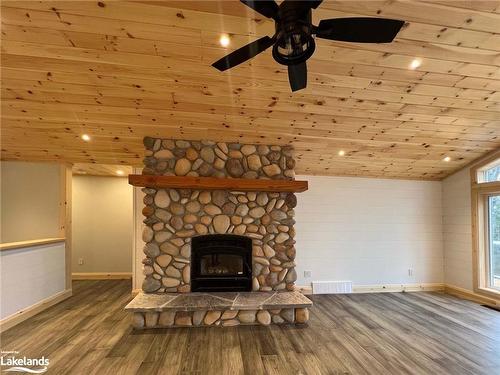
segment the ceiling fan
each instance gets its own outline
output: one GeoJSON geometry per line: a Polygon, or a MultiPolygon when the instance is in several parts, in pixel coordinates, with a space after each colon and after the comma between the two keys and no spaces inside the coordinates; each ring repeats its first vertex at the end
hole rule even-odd
{"type": "Polygon", "coordinates": [[[289,80],[292,92],[305,88],[307,84],[307,70],[306,61],[313,53],[315,49],[314,35],[319,38],[348,42],[365,43],[389,43],[393,40],[405,22],[400,20],[364,17],[340,18],[321,20],[318,26],[314,26],[311,20],[312,9],[316,9],[322,2],[322,0],[299,1],[285,0],[279,5],[273,0],[239,0],[244,4],[262,15],[275,21],[276,33],[271,37],[265,36],[236,50],[211,65],[220,71],[224,71],[240,64],[252,58],[272,46],[272,55],[277,62],[288,67],[289,80]]]}

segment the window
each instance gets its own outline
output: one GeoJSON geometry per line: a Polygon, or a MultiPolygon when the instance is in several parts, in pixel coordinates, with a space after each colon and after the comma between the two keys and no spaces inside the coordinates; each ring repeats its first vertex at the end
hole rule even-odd
{"type": "MultiPolygon", "coordinates": [[[[487,240],[488,247],[487,251],[488,263],[488,270],[487,274],[488,278],[488,286],[494,289],[500,290],[500,195],[492,195],[488,197],[488,242],[487,240]]],[[[499,171],[500,168],[496,167],[499,171]]]]}
{"type": "Polygon", "coordinates": [[[474,266],[474,289],[476,293],[497,299],[500,295],[500,151],[497,151],[486,160],[471,168],[472,186],[472,224],[473,244],[474,266]]]}
{"type": "Polygon", "coordinates": [[[490,163],[481,168],[477,169],[477,181],[478,183],[482,183],[495,182],[500,181],[500,160],[497,160],[492,163],[490,163]]]}

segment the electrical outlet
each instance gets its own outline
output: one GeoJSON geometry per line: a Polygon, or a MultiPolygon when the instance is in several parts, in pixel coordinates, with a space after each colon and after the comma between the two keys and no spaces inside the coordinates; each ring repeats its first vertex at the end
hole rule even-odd
{"type": "Polygon", "coordinates": [[[311,278],[312,274],[312,271],[308,270],[305,270],[304,273],[304,277],[307,278],[311,278]]]}
{"type": "Polygon", "coordinates": [[[83,265],[84,263],[84,262],[83,258],[79,258],[78,261],[78,265],[83,265]]]}
{"type": "Polygon", "coordinates": [[[410,268],[408,270],[408,276],[412,277],[413,275],[413,270],[414,269],[410,268]]]}

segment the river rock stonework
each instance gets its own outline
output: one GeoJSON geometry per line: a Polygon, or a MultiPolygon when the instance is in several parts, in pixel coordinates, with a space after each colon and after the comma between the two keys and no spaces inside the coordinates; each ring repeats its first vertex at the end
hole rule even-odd
{"type": "Polygon", "coordinates": [[[259,310],[236,310],[180,311],[146,312],[134,312],[132,324],[135,329],[152,328],[183,327],[200,326],[220,326],[225,327],[243,325],[262,325],[294,323],[302,324],[307,322],[303,315],[308,314],[308,308],[289,308],[287,309],[259,310]]]}
{"type": "MultiPolygon", "coordinates": [[[[293,193],[273,192],[248,192],[217,190],[167,189],[144,188],[144,224],[143,239],[146,244],[144,250],[143,270],[145,278],[142,288],[147,293],[190,292],[190,272],[191,240],[193,236],[209,234],[233,234],[251,237],[253,244],[252,291],[293,290],[297,276],[295,271],[294,208],[298,201],[293,193]]],[[[291,147],[256,145],[243,145],[235,143],[218,143],[207,141],[168,140],[145,137],[144,142],[147,149],[143,174],[190,176],[206,176],[228,178],[293,179],[295,163],[291,147]]],[[[189,320],[185,316],[182,321],[189,320]]]]}
{"type": "Polygon", "coordinates": [[[244,145],[236,143],[228,143],[222,142],[174,140],[145,137],[144,142],[146,149],[144,163],[143,174],[151,175],[190,176],[240,178],[254,179],[258,178],[277,179],[293,179],[295,163],[290,146],[244,145]]]}

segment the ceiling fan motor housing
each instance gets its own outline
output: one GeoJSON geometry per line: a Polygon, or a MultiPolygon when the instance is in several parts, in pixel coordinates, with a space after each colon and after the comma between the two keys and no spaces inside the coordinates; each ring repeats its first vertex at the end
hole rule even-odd
{"type": "Polygon", "coordinates": [[[276,22],[276,42],[273,46],[272,52],[274,60],[283,65],[293,65],[301,63],[307,60],[314,53],[315,47],[315,43],[312,34],[311,11],[310,9],[294,6],[294,2],[283,2],[279,10],[279,16],[276,22]]]}

